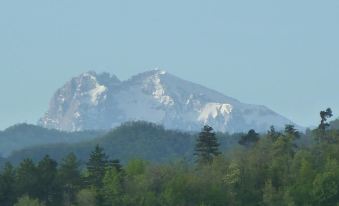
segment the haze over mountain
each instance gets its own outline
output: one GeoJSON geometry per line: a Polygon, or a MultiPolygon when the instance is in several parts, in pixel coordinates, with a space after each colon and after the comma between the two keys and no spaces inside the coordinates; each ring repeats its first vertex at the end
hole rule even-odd
{"type": "Polygon", "coordinates": [[[67,132],[60,131],[52,129],[48,129],[33,125],[25,124],[18,124],[8,128],[3,131],[0,131],[0,157],[5,157],[9,155],[14,151],[33,146],[40,146],[49,144],[64,143],[74,143],[87,141],[93,139],[106,133],[105,131],[96,130],[96,131],[67,132]]]}
{"type": "Polygon", "coordinates": [[[205,124],[211,125],[215,130],[223,132],[241,132],[253,129],[260,132],[265,131],[272,125],[280,129],[286,124],[293,124],[290,120],[278,114],[265,106],[246,104],[218,92],[197,84],[183,80],[162,70],[157,69],[138,74],[125,81],[120,81],[115,75],[111,75],[107,73],[98,74],[94,72],[87,72],[73,78],[56,91],[50,102],[49,108],[45,115],[39,120],[39,125],[49,128],[68,131],[75,131],[99,129],[109,129],[117,126],[124,122],[129,121],[142,120],[164,125],[165,128],[172,129],[178,129],[188,131],[197,131],[205,124]]]}

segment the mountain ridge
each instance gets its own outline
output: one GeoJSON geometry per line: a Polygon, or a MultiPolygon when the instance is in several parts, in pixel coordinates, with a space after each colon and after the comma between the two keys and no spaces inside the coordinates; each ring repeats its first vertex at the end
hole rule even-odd
{"type": "Polygon", "coordinates": [[[5,157],[9,155],[14,151],[20,150],[28,147],[59,143],[73,143],[87,141],[96,137],[96,136],[100,136],[106,133],[106,131],[93,131],[69,132],[65,132],[53,129],[48,129],[44,128],[34,125],[24,123],[20,123],[9,127],[1,131],[0,132],[0,156],[5,157]]]}
{"type": "MultiPolygon", "coordinates": [[[[79,142],[60,142],[41,145],[34,145],[15,151],[8,156],[6,156],[6,160],[18,164],[25,158],[29,157],[36,161],[42,158],[47,154],[54,159],[60,161],[66,155],[72,152],[77,156],[82,163],[86,162],[91,152],[96,145],[99,145],[105,149],[105,153],[112,158],[116,158],[124,162],[135,159],[144,159],[151,162],[156,163],[175,161],[185,159],[191,161],[193,157],[194,145],[197,134],[193,133],[174,130],[166,130],[163,126],[148,122],[140,121],[135,122],[126,122],[113,129],[95,137],[79,142]]],[[[220,149],[224,151],[238,144],[241,134],[237,134],[217,133],[216,135],[220,144],[220,149]]]]}
{"type": "Polygon", "coordinates": [[[155,69],[135,75],[128,79],[123,81],[119,80],[116,76],[108,73],[104,73],[98,74],[92,71],[83,73],[78,76],[73,78],[57,91],[51,99],[49,108],[45,115],[40,119],[38,124],[45,127],[68,131],[77,131],[89,129],[110,129],[119,125],[124,122],[142,120],[164,125],[167,129],[177,129],[187,131],[198,131],[204,124],[208,124],[215,128],[216,131],[227,132],[243,132],[250,129],[255,129],[258,131],[265,131],[272,125],[282,129],[285,124],[293,124],[293,122],[275,112],[263,105],[258,105],[246,104],[226,95],[198,84],[184,80],[169,73],[163,70],[155,69]]]}

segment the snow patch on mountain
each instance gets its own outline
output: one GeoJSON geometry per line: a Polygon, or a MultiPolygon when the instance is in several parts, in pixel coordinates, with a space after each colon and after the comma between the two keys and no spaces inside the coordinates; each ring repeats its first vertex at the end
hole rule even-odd
{"type": "Polygon", "coordinates": [[[93,89],[89,91],[89,94],[91,98],[91,102],[95,105],[97,105],[99,100],[99,97],[108,89],[105,86],[101,85],[100,85],[96,83],[95,88],[93,88],[93,89]]]}
{"type": "Polygon", "coordinates": [[[161,124],[170,129],[176,129],[192,131],[200,130],[203,125],[208,124],[215,128],[216,131],[231,132],[239,132],[254,129],[258,131],[265,131],[272,125],[281,128],[286,124],[293,124],[290,120],[274,112],[266,107],[241,103],[237,100],[205,87],[179,78],[162,70],[157,69],[136,75],[125,81],[121,81],[115,76],[107,73],[97,74],[94,72],[87,72],[72,79],[59,89],[51,99],[49,108],[45,115],[39,120],[39,124],[45,127],[69,131],[74,131],[88,129],[109,129],[127,121],[139,120],[143,120],[161,124]]]}
{"type": "Polygon", "coordinates": [[[151,93],[153,97],[159,101],[161,103],[165,105],[173,105],[174,103],[174,101],[170,96],[166,95],[165,89],[161,81],[161,79],[160,75],[165,75],[166,73],[165,71],[161,70],[155,70],[156,72],[151,76],[145,80],[144,85],[144,91],[151,93]]]}
{"type": "Polygon", "coordinates": [[[205,124],[209,124],[208,123],[211,118],[214,119],[220,116],[224,117],[225,121],[226,124],[229,119],[229,116],[232,111],[232,105],[228,104],[214,103],[209,103],[205,105],[200,112],[199,118],[197,119],[205,124]]]}

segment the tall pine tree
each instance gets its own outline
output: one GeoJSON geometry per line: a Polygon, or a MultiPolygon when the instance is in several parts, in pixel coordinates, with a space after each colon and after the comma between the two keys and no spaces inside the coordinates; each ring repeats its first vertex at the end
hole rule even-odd
{"type": "Polygon", "coordinates": [[[95,149],[91,153],[89,160],[87,163],[88,179],[88,184],[95,187],[100,188],[102,187],[102,181],[105,175],[106,168],[109,166],[108,156],[105,153],[103,148],[98,145],[96,145],[95,149]]]}
{"type": "Polygon", "coordinates": [[[47,205],[53,206],[55,205],[56,206],[60,205],[62,195],[61,191],[61,187],[58,181],[57,180],[57,162],[49,157],[47,154],[38,164],[37,166],[38,178],[38,184],[36,188],[35,189],[38,193],[38,198],[47,205]]]}
{"type": "Polygon", "coordinates": [[[61,161],[60,166],[58,172],[58,178],[62,185],[63,189],[63,199],[64,203],[66,206],[74,204],[76,199],[76,193],[80,190],[81,184],[81,180],[80,167],[79,169],[80,164],[76,157],[74,153],[71,153],[68,155],[61,161]]]}
{"type": "Polygon", "coordinates": [[[213,160],[214,157],[219,155],[220,154],[219,149],[219,144],[217,140],[216,135],[213,131],[213,128],[207,125],[205,125],[202,130],[199,134],[195,148],[195,153],[193,154],[197,157],[196,162],[199,164],[210,164],[213,160]]]}
{"type": "Polygon", "coordinates": [[[35,189],[37,188],[39,183],[38,180],[38,173],[37,168],[32,160],[33,159],[24,159],[20,164],[17,170],[16,175],[16,185],[18,196],[27,195],[32,196],[30,197],[37,198],[38,196],[38,191],[35,189]],[[34,189],[31,188],[36,188],[34,189]]]}

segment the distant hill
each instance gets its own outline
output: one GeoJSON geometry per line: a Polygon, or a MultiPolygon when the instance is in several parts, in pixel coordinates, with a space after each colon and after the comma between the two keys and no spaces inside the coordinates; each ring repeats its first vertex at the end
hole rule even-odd
{"type": "MultiPolygon", "coordinates": [[[[37,160],[41,159],[44,155],[48,154],[54,159],[59,160],[69,153],[74,152],[83,162],[87,161],[89,155],[97,143],[104,148],[106,153],[113,159],[119,159],[125,161],[137,158],[144,159],[156,163],[182,159],[192,159],[194,144],[195,146],[196,134],[171,130],[167,130],[162,127],[152,123],[144,122],[131,122],[125,123],[103,136],[86,142],[70,144],[57,144],[31,147],[13,153],[8,159],[12,162],[17,163],[24,158],[28,157],[37,160]]],[[[218,136],[221,146],[222,151],[238,142],[239,134],[230,135],[218,133],[218,136]]]]}
{"type": "Polygon", "coordinates": [[[94,131],[68,132],[64,132],[53,129],[48,129],[38,126],[27,124],[19,124],[12,126],[3,131],[0,131],[0,156],[4,157],[10,155],[13,151],[22,149],[27,147],[41,145],[56,143],[74,143],[88,140],[92,139],[105,133],[104,131],[94,131]]]}

